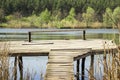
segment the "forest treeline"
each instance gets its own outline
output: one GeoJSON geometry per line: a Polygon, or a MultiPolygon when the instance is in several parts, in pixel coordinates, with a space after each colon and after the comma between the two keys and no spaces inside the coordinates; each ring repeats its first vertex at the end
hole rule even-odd
{"type": "MultiPolygon", "coordinates": [[[[103,14],[105,14],[107,8],[108,8],[113,12],[115,8],[120,6],[120,0],[0,0],[0,23],[7,22],[12,19],[14,18],[10,16],[13,15],[16,19],[16,17],[20,19],[21,19],[22,16],[22,20],[26,20],[25,17],[29,17],[27,19],[29,18],[29,20],[31,16],[35,18],[35,16],[38,17],[36,16],[42,17],[46,17],[48,21],[43,20],[48,23],[49,21],[50,20],[55,20],[55,17],[54,19],[49,18],[49,15],[51,16],[55,16],[57,19],[57,21],[59,16],[59,20],[66,19],[66,16],[68,19],[71,10],[72,8],[75,9],[71,11],[73,11],[73,16],[76,20],[80,21],[84,21],[83,17],[85,17],[84,13],[86,13],[88,8],[89,8],[89,7],[93,9],[94,17],[93,15],[94,19],[95,20],[99,22],[103,22],[104,18],[103,20],[103,14]],[[45,12],[46,9],[48,12],[47,17],[43,13],[45,12]],[[39,16],[43,14],[44,16],[39,16]]],[[[34,21],[29,22],[32,24],[33,22],[34,21]]],[[[32,17],[31,19],[33,19],[32,17]]]]}
{"type": "Polygon", "coordinates": [[[91,7],[95,10],[96,14],[100,14],[104,13],[106,8],[108,7],[112,9],[112,10],[118,6],[120,6],[120,0],[0,0],[0,8],[4,10],[6,15],[11,14],[15,12],[21,12],[23,16],[24,15],[30,15],[34,13],[37,14],[41,13],[41,12],[47,8],[50,11],[52,12],[50,13],[54,13],[56,11],[60,11],[64,14],[69,12],[72,7],[76,8],[75,9],[76,14],[85,12],[87,8],[87,7],[91,7]]]}

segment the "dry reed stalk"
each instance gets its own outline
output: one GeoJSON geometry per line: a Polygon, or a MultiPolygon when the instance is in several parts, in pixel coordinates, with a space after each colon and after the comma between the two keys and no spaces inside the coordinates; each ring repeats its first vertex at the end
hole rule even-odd
{"type": "Polygon", "coordinates": [[[106,80],[120,80],[120,77],[117,75],[120,75],[119,72],[120,68],[119,63],[120,65],[120,55],[119,57],[120,53],[118,49],[118,53],[116,53],[109,49],[109,45],[107,45],[109,50],[106,51],[105,49],[104,53],[105,55],[107,52],[108,56],[104,56],[108,58],[102,62],[104,62],[103,67],[104,65],[104,75],[103,79],[106,80]]]}
{"type": "MultiPolygon", "coordinates": [[[[104,68],[104,70],[103,74],[104,72],[103,76],[103,80],[120,80],[120,48],[118,48],[118,52],[116,53],[111,49],[109,49],[109,45],[104,45],[104,51],[102,64],[104,68]],[[106,50],[107,47],[108,50],[106,50]]],[[[95,74],[93,74],[89,71],[88,71],[90,75],[88,76],[90,76],[90,80],[99,80],[93,75],[95,74]]],[[[99,61],[98,62],[99,64],[99,61]]]]}
{"type": "MultiPolygon", "coordinates": [[[[14,67],[11,68],[9,64],[10,64],[9,61],[10,61],[9,52],[9,42],[1,42],[0,45],[0,80],[17,80],[18,79],[17,72],[17,64],[14,64],[14,67]]],[[[31,75],[28,69],[24,77],[22,77],[24,78],[19,80],[34,80],[34,78],[36,74],[33,75],[33,72],[31,75]]],[[[16,61],[17,62],[18,62],[17,58],[16,61]]],[[[12,62],[11,64],[13,64],[12,62]]]]}
{"type": "Polygon", "coordinates": [[[9,80],[10,79],[9,70],[9,59],[8,54],[9,48],[8,43],[1,43],[0,46],[0,80],[9,80]]]}

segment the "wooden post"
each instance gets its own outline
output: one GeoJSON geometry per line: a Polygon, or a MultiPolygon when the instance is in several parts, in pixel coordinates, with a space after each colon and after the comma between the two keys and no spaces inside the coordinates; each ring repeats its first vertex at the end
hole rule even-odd
{"type": "Polygon", "coordinates": [[[77,75],[76,73],[77,80],[79,80],[79,68],[80,60],[78,58],[77,63],[77,67],[76,65],[77,69],[77,75]]]}
{"type": "MultiPolygon", "coordinates": [[[[90,72],[91,74],[89,75],[94,76],[94,55],[91,55],[91,59],[90,68],[90,72]]],[[[95,78],[91,77],[90,76],[90,80],[93,80],[95,78]]]]}
{"type": "Polygon", "coordinates": [[[18,59],[19,66],[20,76],[20,80],[24,79],[23,78],[23,63],[22,56],[19,56],[18,59]]]}
{"type": "Polygon", "coordinates": [[[85,58],[82,58],[81,69],[81,73],[82,75],[81,80],[84,80],[85,71],[84,73],[85,69],[85,58]]]}
{"type": "Polygon", "coordinates": [[[28,32],[28,41],[31,42],[31,32],[28,32]]]}
{"type": "Polygon", "coordinates": [[[14,65],[14,80],[17,80],[17,56],[15,56],[14,65]]]}
{"type": "Polygon", "coordinates": [[[85,37],[86,32],[87,31],[83,30],[83,40],[86,40],[86,35],[85,37]]]}
{"type": "Polygon", "coordinates": [[[107,72],[107,68],[108,70],[107,66],[106,55],[106,53],[104,53],[103,56],[104,68],[104,74],[108,73],[107,72]]]}

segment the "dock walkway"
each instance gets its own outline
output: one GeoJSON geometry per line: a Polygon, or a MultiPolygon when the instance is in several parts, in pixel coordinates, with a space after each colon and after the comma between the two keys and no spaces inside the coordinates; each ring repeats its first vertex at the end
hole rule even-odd
{"type": "Polygon", "coordinates": [[[64,49],[58,49],[60,50],[53,49],[55,50],[51,50],[51,52],[50,52],[47,66],[47,70],[46,70],[47,72],[46,73],[45,80],[54,80],[52,79],[59,80],[73,80],[74,78],[74,74],[73,67],[74,69],[73,65],[74,57],[76,57],[76,56],[84,54],[90,51],[90,49],[82,49],[84,50],[80,49],[66,49],[68,50],[64,49]]]}
{"type": "MultiPolygon", "coordinates": [[[[46,74],[44,78],[46,80],[73,80],[74,78],[73,61],[81,59],[90,55],[93,55],[96,51],[99,54],[98,52],[104,51],[106,49],[113,49],[117,48],[115,43],[113,41],[109,40],[94,39],[92,40],[83,40],[77,39],[79,40],[44,40],[28,42],[24,41],[10,41],[9,44],[10,48],[9,51],[9,55],[12,56],[48,56],[48,62],[47,67],[46,74]]],[[[1,42],[0,42],[1,45],[3,43],[1,42]]]]}

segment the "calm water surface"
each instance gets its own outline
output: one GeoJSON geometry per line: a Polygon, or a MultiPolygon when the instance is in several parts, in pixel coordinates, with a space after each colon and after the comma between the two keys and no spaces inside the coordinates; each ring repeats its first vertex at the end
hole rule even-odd
{"type": "MultiPolygon", "coordinates": [[[[38,80],[42,79],[46,71],[46,65],[48,61],[48,57],[46,56],[38,56],[34,57],[23,57],[23,63],[24,77],[28,71],[30,75],[34,77],[33,80],[38,80]]],[[[77,32],[77,31],[75,32],[60,32],[44,33],[33,33],[32,36],[32,40],[44,40],[61,39],[82,39],[82,32],[77,32]]],[[[28,31],[33,31],[40,30],[42,29],[0,29],[0,41],[7,40],[13,41],[14,40],[25,40],[25,42],[28,38],[28,31]]],[[[89,39],[108,39],[113,40],[114,38],[115,42],[118,42],[118,30],[116,29],[86,29],[86,38],[89,39]]],[[[98,63],[98,59],[101,60],[103,60],[103,55],[96,55],[95,57],[95,61],[94,68],[95,66],[94,70],[95,72],[94,76],[95,75],[97,79],[101,79],[103,70],[103,65],[98,63]],[[99,74],[99,72],[98,68],[101,68],[101,74],[99,74]]],[[[86,68],[85,73],[85,80],[88,80],[88,71],[86,70],[89,70],[90,62],[90,57],[89,55],[86,59],[85,68],[86,68]]],[[[14,57],[11,57],[10,60],[10,64],[11,66],[10,65],[11,69],[14,65],[13,66],[14,61],[14,57]]],[[[74,62],[74,71],[76,74],[76,62],[74,62]]],[[[81,71],[81,66],[80,69],[81,71]]],[[[18,79],[19,80],[19,76],[18,79]]],[[[80,61],[81,63],[81,60],[80,61]]]]}

